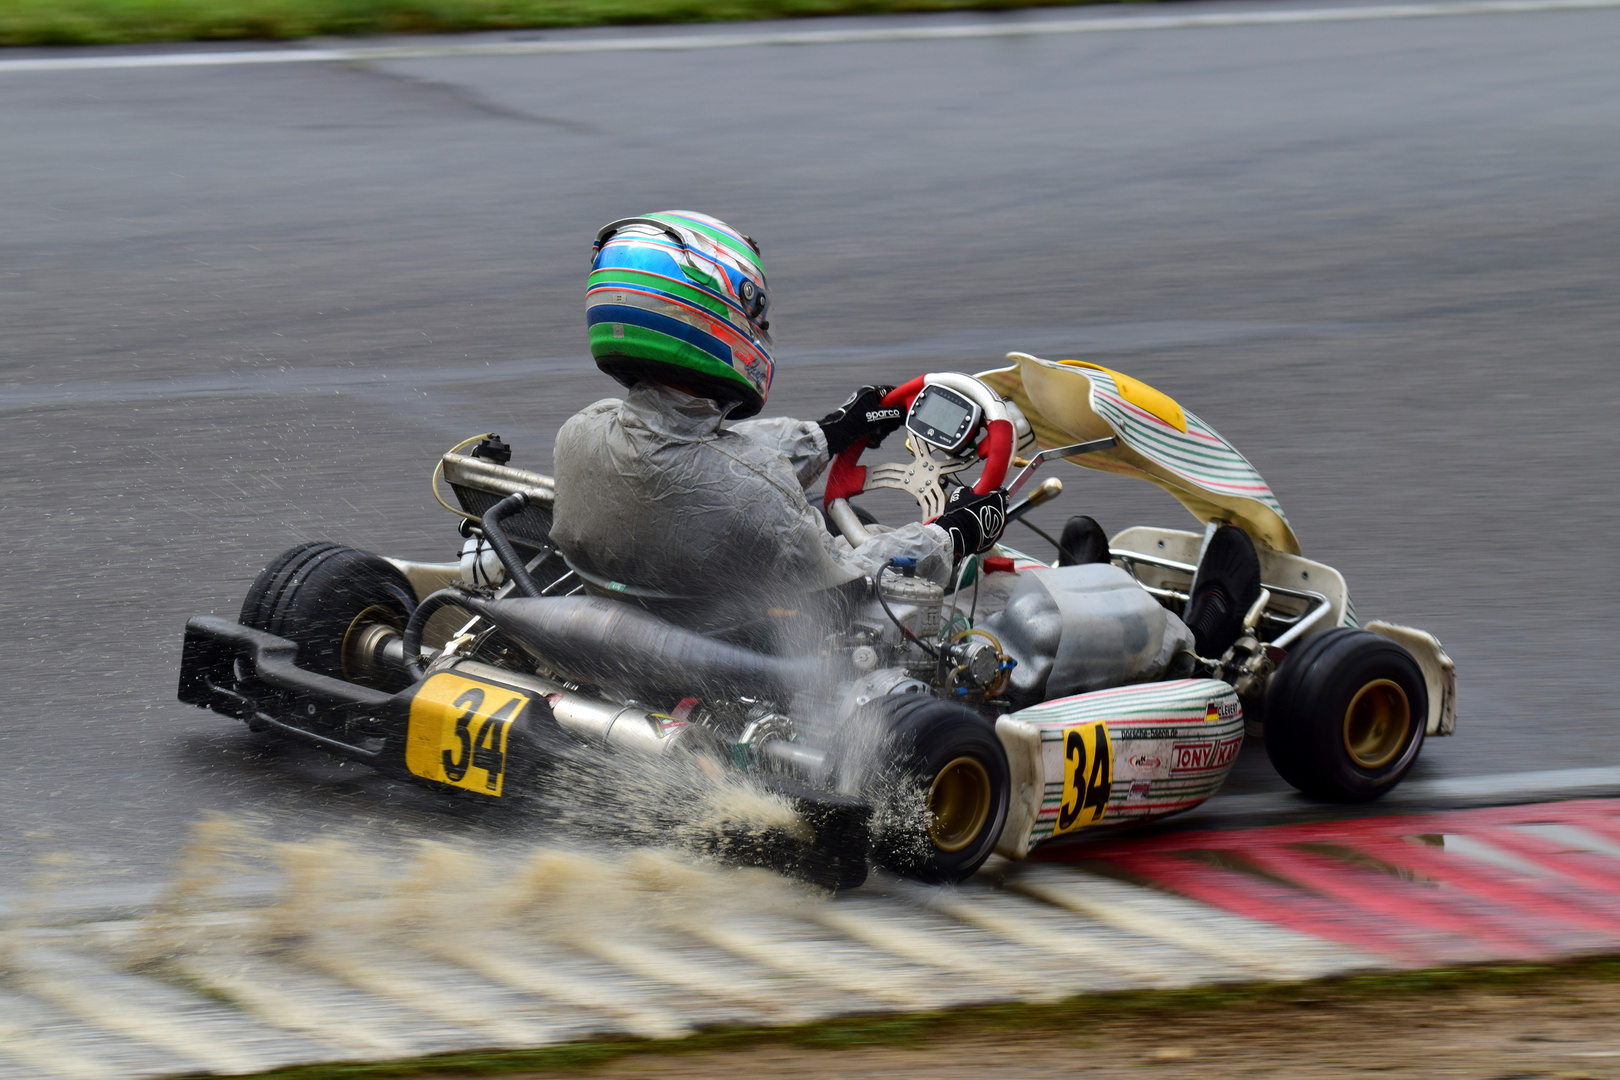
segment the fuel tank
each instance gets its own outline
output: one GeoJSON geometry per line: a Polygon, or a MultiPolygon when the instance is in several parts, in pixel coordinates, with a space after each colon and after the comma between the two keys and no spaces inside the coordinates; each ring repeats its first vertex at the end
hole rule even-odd
{"type": "Polygon", "coordinates": [[[1003,610],[981,621],[981,627],[998,638],[1005,652],[1017,661],[1007,693],[1014,702],[1025,704],[1164,677],[1181,653],[1193,650],[1193,636],[1183,623],[1146,592],[1129,573],[1108,563],[1025,570],[1003,610]]]}

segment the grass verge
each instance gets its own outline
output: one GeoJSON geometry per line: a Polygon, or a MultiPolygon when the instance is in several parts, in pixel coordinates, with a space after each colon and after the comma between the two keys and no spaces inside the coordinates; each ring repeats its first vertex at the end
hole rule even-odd
{"type": "Polygon", "coordinates": [[[779,1028],[711,1030],[678,1040],[610,1040],[567,1044],[531,1050],[458,1053],[405,1061],[297,1066],[236,1080],[382,1080],[450,1074],[460,1076],[583,1071],[639,1054],[699,1055],[763,1046],[794,1046],[805,1049],[842,1050],[867,1047],[919,1047],[941,1036],[1062,1034],[1072,1032],[1078,1015],[1088,1023],[1181,1015],[1232,1013],[1255,1007],[1312,1007],[1372,1000],[1411,999],[1489,991],[1524,996],[1557,989],[1575,980],[1620,982],[1620,958],[1596,958],[1553,964],[1467,967],[1365,975],[1295,984],[1249,984],[1089,995],[1049,1004],[1008,1004],[931,1013],[847,1018],[779,1028]]]}
{"type": "Polygon", "coordinates": [[[988,10],[1065,5],[1087,0],[3,0],[0,4],[0,46],[81,45],[190,40],[293,39],[331,35],[388,34],[569,27],[610,24],[700,22],[929,11],[988,10]]]}

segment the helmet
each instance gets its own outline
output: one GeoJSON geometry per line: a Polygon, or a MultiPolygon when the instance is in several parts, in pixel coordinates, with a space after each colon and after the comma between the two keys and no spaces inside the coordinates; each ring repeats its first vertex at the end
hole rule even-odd
{"type": "Polygon", "coordinates": [[[587,314],[591,351],[600,368],[628,386],[643,378],[666,382],[735,405],[729,414],[737,419],[759,413],[767,397],[774,367],[770,352],[767,286],[756,243],[715,217],[684,211],[670,211],[617,220],[597,232],[587,290],[587,314]]]}

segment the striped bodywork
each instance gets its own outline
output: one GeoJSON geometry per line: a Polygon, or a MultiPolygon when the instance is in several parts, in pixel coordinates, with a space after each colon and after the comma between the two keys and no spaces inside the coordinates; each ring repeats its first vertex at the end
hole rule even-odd
{"type": "Polygon", "coordinates": [[[1127,401],[1120,393],[1111,373],[1095,369],[1079,369],[1091,383],[1092,408],[1119,431],[1131,448],[1154,463],[1211,492],[1257,501],[1282,517],[1282,508],[1267,484],[1249,462],[1196,414],[1184,411],[1187,429],[1184,433],[1157,416],[1127,401]]]}
{"type": "Polygon", "coordinates": [[[1114,372],[1077,361],[1054,362],[1020,353],[1011,353],[1014,366],[981,373],[977,376],[1022,410],[1039,444],[1048,448],[1115,435],[1121,443],[1113,449],[1067,459],[1083,467],[1146,480],[1167,490],[1202,522],[1225,521],[1242,527],[1251,537],[1278,551],[1299,555],[1300,547],[1275,495],[1251,463],[1200,418],[1152,388],[1114,372]]]}
{"type": "Polygon", "coordinates": [[[1193,807],[1216,793],[1234,764],[1243,738],[1242,712],[1232,687],[1218,680],[1194,679],[1121,687],[1049,701],[1009,714],[1008,718],[1029,724],[1039,730],[1041,744],[1042,788],[1041,807],[1029,836],[1030,847],[1051,839],[1064,793],[1066,763],[1063,748],[1066,731],[1079,725],[1106,722],[1112,754],[1112,782],[1107,809],[1098,825],[1170,815],[1193,807]]]}

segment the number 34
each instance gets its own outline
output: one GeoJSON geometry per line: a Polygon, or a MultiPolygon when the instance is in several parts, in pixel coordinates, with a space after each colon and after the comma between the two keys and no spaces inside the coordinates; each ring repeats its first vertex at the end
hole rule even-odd
{"type": "Polygon", "coordinates": [[[510,729],[521,717],[531,698],[521,691],[447,672],[433,675],[418,689],[411,702],[405,754],[408,770],[427,779],[495,797],[502,797],[510,729]]]}
{"type": "Polygon", "coordinates": [[[1103,817],[1108,804],[1112,785],[1112,752],[1106,723],[1096,722],[1067,728],[1063,734],[1063,795],[1053,830],[1055,835],[1098,823],[1103,817]]]}
{"type": "Polygon", "coordinates": [[[470,723],[481,715],[486,693],[482,688],[474,687],[466,691],[453,702],[452,708],[459,711],[453,733],[460,746],[444,749],[441,753],[441,762],[444,774],[450,783],[461,784],[470,766],[486,772],[485,789],[492,791],[499,789],[505,761],[504,745],[507,727],[517,708],[526,702],[523,697],[513,697],[484,719],[475,738],[470,723]]]}

